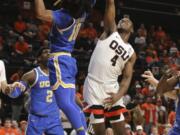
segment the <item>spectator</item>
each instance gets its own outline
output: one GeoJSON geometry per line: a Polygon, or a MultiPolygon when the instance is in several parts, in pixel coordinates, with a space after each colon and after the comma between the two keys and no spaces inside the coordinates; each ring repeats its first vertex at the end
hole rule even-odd
{"type": "Polygon", "coordinates": [[[15,31],[19,33],[20,34],[22,34],[26,29],[26,24],[23,20],[22,16],[20,15],[18,15],[18,17],[14,24],[14,27],[15,31]]]}
{"type": "Polygon", "coordinates": [[[19,81],[21,77],[23,74],[23,68],[21,68],[23,67],[19,68],[17,72],[13,74],[10,78],[10,80],[12,83],[16,81],[19,81]]]}
{"type": "Polygon", "coordinates": [[[43,41],[47,39],[48,37],[49,31],[50,33],[50,28],[48,24],[47,23],[42,21],[40,25],[38,27],[38,37],[40,42],[43,43],[43,41]]]}
{"type": "Polygon", "coordinates": [[[139,50],[142,50],[146,45],[146,39],[142,33],[141,31],[143,30],[139,29],[137,33],[137,37],[136,35],[134,43],[138,46],[139,50]]]}
{"type": "Polygon", "coordinates": [[[20,133],[15,130],[12,128],[11,129],[12,124],[10,119],[6,119],[4,123],[4,127],[0,129],[0,135],[13,135],[11,134],[16,135],[20,135],[20,133]]]}
{"type": "Polygon", "coordinates": [[[143,131],[143,127],[141,125],[137,125],[139,126],[136,126],[136,131],[135,135],[145,135],[147,134],[143,131]]]}
{"type": "Polygon", "coordinates": [[[135,102],[137,105],[132,111],[132,117],[133,123],[135,127],[138,125],[144,125],[145,121],[144,115],[144,111],[141,107],[143,103],[143,98],[145,98],[141,95],[140,95],[136,97],[135,102]]]}
{"type": "Polygon", "coordinates": [[[26,134],[27,122],[28,121],[22,120],[20,123],[20,131],[21,135],[25,135],[26,134]]]}
{"type": "Polygon", "coordinates": [[[163,134],[164,130],[164,126],[167,122],[167,115],[165,106],[162,105],[162,102],[160,98],[158,100],[157,98],[156,106],[157,104],[156,108],[157,106],[157,112],[158,122],[159,126],[158,131],[159,134],[163,134]]]}
{"type": "Polygon", "coordinates": [[[139,29],[137,30],[140,31],[142,36],[146,38],[147,36],[147,31],[144,24],[141,24],[139,29]]]}
{"type": "Polygon", "coordinates": [[[17,40],[19,35],[12,30],[9,30],[8,35],[6,37],[6,41],[5,41],[9,48],[10,46],[11,50],[14,44],[15,44],[17,40]]]}
{"type": "Polygon", "coordinates": [[[156,116],[157,112],[156,107],[153,103],[152,105],[152,97],[147,97],[146,101],[141,107],[143,111],[144,109],[145,124],[145,131],[148,135],[149,134],[152,126],[155,125],[156,125],[157,121],[157,114],[156,116]]]}
{"type": "Polygon", "coordinates": [[[28,43],[24,41],[24,37],[22,36],[21,35],[15,45],[15,50],[17,54],[22,55],[26,54],[28,51],[28,47],[29,49],[28,43]]]}
{"type": "Polygon", "coordinates": [[[176,113],[174,110],[171,110],[168,116],[168,123],[172,125],[170,126],[173,126],[175,121],[176,113]]]}
{"type": "Polygon", "coordinates": [[[166,38],[166,34],[164,30],[163,31],[162,26],[158,26],[158,28],[156,32],[156,38],[157,40],[161,39],[165,39],[166,38]]]}
{"type": "Polygon", "coordinates": [[[33,41],[34,41],[38,31],[37,26],[33,24],[29,23],[27,23],[27,28],[25,32],[23,34],[29,43],[33,43],[33,41]]]}
{"type": "Polygon", "coordinates": [[[131,129],[131,126],[129,124],[125,124],[125,131],[126,135],[134,135],[134,133],[131,129]]]}
{"type": "Polygon", "coordinates": [[[18,133],[20,133],[19,127],[17,126],[19,126],[16,120],[12,120],[12,126],[11,126],[13,130],[17,132],[18,133]]]}
{"type": "Polygon", "coordinates": [[[149,135],[162,135],[158,133],[158,130],[156,126],[152,126],[151,130],[151,134],[149,135]]]}

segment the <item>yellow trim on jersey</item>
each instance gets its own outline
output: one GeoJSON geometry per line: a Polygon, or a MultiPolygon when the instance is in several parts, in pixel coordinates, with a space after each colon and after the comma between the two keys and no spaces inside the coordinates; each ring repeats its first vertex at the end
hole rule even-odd
{"type": "Polygon", "coordinates": [[[52,89],[55,90],[59,87],[60,84],[63,88],[75,88],[75,84],[67,83],[63,82],[61,79],[61,73],[60,66],[58,62],[58,57],[55,57],[54,60],[54,65],[56,72],[56,76],[57,82],[53,85],[52,89]]]}
{"type": "Polygon", "coordinates": [[[51,52],[50,57],[56,57],[64,55],[69,56],[71,56],[71,53],[65,52],[59,52],[55,53],[52,53],[51,52]]]}
{"type": "Polygon", "coordinates": [[[73,17],[73,23],[69,26],[68,27],[63,29],[58,29],[60,28],[56,27],[59,33],[61,33],[70,29],[76,22],[76,21],[73,17]]]}

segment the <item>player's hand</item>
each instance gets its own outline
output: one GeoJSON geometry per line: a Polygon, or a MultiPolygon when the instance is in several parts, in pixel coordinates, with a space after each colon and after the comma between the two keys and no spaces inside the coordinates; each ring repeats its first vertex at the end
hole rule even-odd
{"type": "Polygon", "coordinates": [[[110,96],[104,100],[105,109],[109,109],[108,110],[112,108],[112,107],[120,98],[118,94],[116,93],[115,93],[109,92],[111,93],[106,93],[110,96]]]}
{"type": "Polygon", "coordinates": [[[141,75],[145,80],[145,81],[151,84],[156,86],[158,82],[154,77],[154,76],[151,71],[146,71],[141,75]]]}
{"type": "Polygon", "coordinates": [[[2,92],[5,94],[7,94],[11,93],[12,89],[11,85],[9,83],[4,90],[2,92]]]}
{"type": "Polygon", "coordinates": [[[25,91],[26,87],[19,82],[15,82],[12,84],[12,88],[15,89],[17,87],[18,87],[22,90],[20,91],[25,91]]]}

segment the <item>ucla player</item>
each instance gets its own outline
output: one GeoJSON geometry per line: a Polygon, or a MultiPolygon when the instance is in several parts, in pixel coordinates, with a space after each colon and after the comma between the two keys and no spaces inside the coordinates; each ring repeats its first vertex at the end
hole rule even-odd
{"type": "Polygon", "coordinates": [[[136,55],[133,48],[128,42],[129,37],[133,31],[133,25],[129,18],[124,18],[120,20],[118,26],[116,25],[115,20],[115,7],[114,0],[106,0],[106,6],[104,20],[104,32],[101,36],[97,43],[96,47],[91,57],[91,58],[88,70],[88,75],[86,78],[84,86],[84,98],[88,105],[85,110],[86,114],[90,116],[90,122],[93,126],[96,135],[105,135],[105,126],[104,122],[105,118],[109,120],[116,135],[125,135],[124,124],[124,118],[122,112],[124,106],[123,102],[123,98],[122,98],[127,91],[132,77],[133,71],[133,67],[136,60],[136,55]],[[118,76],[122,74],[122,78],[121,82],[118,82],[118,76]]]}
{"type": "Polygon", "coordinates": [[[17,97],[29,89],[30,98],[29,109],[28,125],[26,133],[26,135],[41,135],[44,133],[47,135],[64,135],[63,130],[61,125],[61,121],[59,111],[59,109],[56,103],[55,98],[52,91],[51,91],[49,79],[49,75],[47,64],[48,58],[50,51],[48,48],[43,48],[39,51],[38,56],[39,66],[31,71],[23,75],[19,85],[22,88],[18,87],[15,87],[8,95],[13,98],[17,97]]]}
{"type": "Polygon", "coordinates": [[[160,80],[161,81],[156,80],[153,75],[150,71],[145,71],[143,75],[141,76],[143,77],[147,80],[146,81],[155,86],[157,86],[157,91],[160,95],[165,94],[168,92],[168,98],[170,95],[170,98],[174,99],[178,99],[178,102],[176,110],[176,117],[174,127],[170,130],[169,135],[179,135],[180,131],[180,71],[176,71],[176,72],[172,70],[168,70],[162,77],[160,80]]]}
{"type": "Polygon", "coordinates": [[[48,10],[45,7],[43,0],[35,0],[36,10],[38,18],[45,21],[52,22],[52,26],[50,34],[51,48],[51,57],[48,62],[49,71],[50,77],[51,88],[54,92],[57,103],[60,109],[65,113],[72,125],[74,129],[76,129],[78,135],[85,135],[85,131],[84,128],[86,128],[84,114],[80,112],[80,108],[76,105],[75,100],[75,77],[77,72],[76,61],[71,55],[75,42],[78,33],[88,14],[95,3],[95,0],[62,0],[61,3],[62,8],[56,11],[48,10]]]}

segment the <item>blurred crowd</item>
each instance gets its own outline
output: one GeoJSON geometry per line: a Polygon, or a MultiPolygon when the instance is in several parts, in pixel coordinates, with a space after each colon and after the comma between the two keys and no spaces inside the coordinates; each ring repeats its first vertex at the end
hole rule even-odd
{"type": "MultiPolygon", "coordinates": [[[[135,33],[131,37],[130,41],[138,56],[135,67],[133,79],[127,95],[124,96],[124,102],[127,107],[124,111],[124,114],[126,122],[126,131],[128,135],[166,135],[167,133],[174,123],[175,117],[175,101],[164,96],[162,97],[157,96],[156,92],[156,88],[150,85],[140,77],[145,70],[151,70],[155,77],[159,79],[166,68],[171,68],[179,70],[180,60],[180,40],[172,38],[165,29],[160,26],[146,26],[145,24],[141,24],[135,29],[135,33]]],[[[25,18],[18,14],[16,20],[13,20],[10,24],[6,24],[6,22],[0,22],[0,58],[5,62],[7,71],[8,80],[10,83],[20,80],[22,74],[37,65],[36,57],[36,53],[42,46],[49,46],[48,36],[50,31],[51,24],[39,21],[33,17],[25,18]]],[[[78,67],[79,71],[77,77],[77,94],[83,102],[82,92],[83,94],[83,85],[86,75],[89,61],[98,39],[103,30],[103,20],[102,22],[103,15],[95,9],[93,16],[90,17],[81,30],[78,36],[73,55],[77,60],[78,67]]],[[[17,99],[11,99],[1,93],[0,96],[0,117],[2,121],[0,124],[0,134],[4,132],[10,133],[11,132],[17,135],[21,132],[23,135],[27,124],[27,110],[26,105],[28,101],[28,95],[24,94],[17,99]]],[[[111,132],[111,127],[107,123],[107,132],[111,132]]],[[[72,126],[67,126],[68,130],[72,126]]],[[[135,22],[133,23],[137,24],[140,22],[135,22]]],[[[127,14],[126,17],[130,17],[127,14]]]]}

